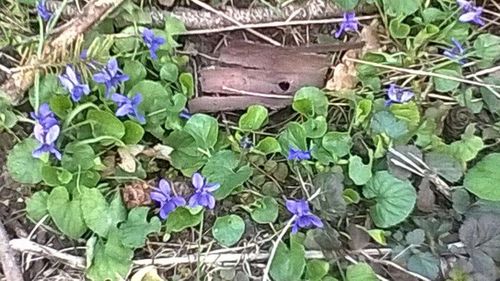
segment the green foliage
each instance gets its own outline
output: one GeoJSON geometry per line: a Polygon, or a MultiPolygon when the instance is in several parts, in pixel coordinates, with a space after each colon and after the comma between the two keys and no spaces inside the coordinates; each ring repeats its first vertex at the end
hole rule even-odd
{"type": "Polygon", "coordinates": [[[122,122],[111,113],[106,111],[91,110],[88,112],[87,119],[92,121],[92,125],[93,133],[94,137],[109,136],[113,137],[117,139],[121,139],[125,134],[125,128],[122,122]]]}
{"type": "Polygon", "coordinates": [[[330,266],[328,262],[321,260],[311,260],[307,262],[306,268],[306,272],[305,276],[307,280],[314,281],[321,281],[328,273],[330,266]]]}
{"type": "Polygon", "coordinates": [[[81,203],[82,215],[87,226],[95,233],[102,237],[107,237],[109,230],[117,226],[118,223],[124,221],[126,217],[126,211],[121,200],[121,196],[116,196],[110,204],[97,188],[82,188],[81,203]]]}
{"type": "Polygon", "coordinates": [[[90,145],[83,144],[83,145],[78,144],[74,143],[70,143],[65,147],[63,155],[61,161],[62,167],[71,172],[77,172],[81,170],[87,170],[95,166],[94,158],[96,158],[96,154],[90,145]]]}
{"type": "MultiPolygon", "coordinates": [[[[447,79],[445,78],[433,77],[433,81],[436,91],[443,93],[450,92],[455,90],[460,86],[460,82],[453,80],[447,79]]],[[[462,71],[460,66],[456,64],[445,67],[433,71],[437,74],[444,75],[452,77],[461,78],[462,74],[462,71]]]]}
{"type": "Polygon", "coordinates": [[[109,280],[116,281],[123,280],[126,276],[132,264],[133,250],[124,246],[122,243],[120,233],[116,228],[111,228],[106,242],[98,240],[94,247],[94,252],[91,265],[87,268],[87,276],[90,280],[95,281],[109,280]]]}
{"type": "Polygon", "coordinates": [[[412,271],[422,275],[432,280],[436,280],[439,275],[440,266],[440,262],[438,258],[437,258],[432,254],[428,252],[420,252],[413,255],[408,259],[407,263],[408,269],[412,271]]]}
{"type": "Polygon", "coordinates": [[[218,135],[218,123],[216,119],[210,116],[203,114],[195,114],[188,120],[184,128],[184,131],[191,135],[195,141],[198,147],[206,150],[214,147],[217,141],[218,135]]]}
{"type": "Polygon", "coordinates": [[[472,193],[482,199],[490,200],[495,201],[500,201],[500,192],[498,188],[496,188],[496,184],[500,179],[500,175],[496,172],[497,168],[500,164],[500,153],[491,153],[483,158],[483,159],[467,172],[464,179],[464,184],[465,188],[472,193]]]}
{"type": "Polygon", "coordinates": [[[349,160],[349,176],[353,181],[356,185],[363,185],[365,184],[371,179],[372,175],[372,164],[370,160],[370,163],[365,165],[362,160],[362,158],[356,155],[355,156],[351,156],[349,160]]]}
{"type": "Polygon", "coordinates": [[[420,6],[422,1],[420,0],[411,1],[401,0],[383,0],[382,2],[384,6],[384,9],[387,14],[391,16],[398,16],[400,15],[405,16],[410,15],[414,13],[418,10],[420,6]]]}
{"type": "Polygon", "coordinates": [[[294,96],[294,98],[292,106],[294,110],[304,115],[309,117],[320,116],[324,116],[327,114],[328,106],[328,100],[324,92],[317,88],[313,87],[305,87],[298,90],[294,96]]]}
{"type": "Polygon", "coordinates": [[[260,224],[266,224],[275,222],[278,216],[279,206],[276,200],[272,197],[267,196],[260,199],[253,203],[250,212],[251,218],[256,222],[260,224]]]}
{"type": "Polygon", "coordinates": [[[400,18],[395,18],[390,21],[389,26],[389,31],[391,35],[395,38],[401,39],[406,38],[409,34],[411,29],[409,25],[404,23],[402,23],[403,17],[398,17],[400,18]]]}
{"type": "Polygon", "coordinates": [[[358,5],[359,1],[360,0],[333,0],[336,4],[340,6],[344,11],[348,11],[352,10],[358,5]]]}
{"type": "Polygon", "coordinates": [[[39,183],[42,179],[42,171],[43,163],[40,159],[34,158],[33,159],[32,152],[38,147],[38,143],[35,139],[27,138],[20,143],[16,144],[7,157],[7,161],[6,165],[10,175],[15,181],[26,184],[34,184],[39,183]]]}
{"type": "Polygon", "coordinates": [[[277,138],[270,137],[266,137],[259,141],[255,147],[255,149],[267,155],[268,154],[276,153],[281,151],[281,148],[279,142],[275,139],[277,138]]]}
{"type": "Polygon", "coordinates": [[[242,218],[236,215],[229,215],[225,216],[219,217],[216,220],[212,229],[212,234],[214,237],[221,245],[229,247],[237,243],[241,238],[245,230],[245,223],[242,218]]]}
{"type": "Polygon", "coordinates": [[[326,120],[324,116],[317,116],[319,117],[309,119],[303,124],[306,134],[307,138],[321,138],[327,131],[327,124],[326,120]]]}
{"type": "Polygon", "coordinates": [[[389,110],[394,116],[397,119],[405,122],[409,130],[415,130],[419,126],[420,122],[420,114],[419,109],[416,103],[412,101],[402,104],[392,104],[389,110]]]}
{"type": "Polygon", "coordinates": [[[350,136],[346,133],[340,132],[329,132],[322,138],[322,144],[323,148],[329,152],[336,161],[341,158],[349,154],[352,145],[352,141],[350,136]]]}
{"type": "Polygon", "coordinates": [[[26,211],[29,218],[34,221],[37,222],[43,218],[44,216],[48,214],[47,206],[47,202],[49,195],[46,191],[39,191],[34,193],[31,197],[27,199],[26,204],[26,211]]]}
{"type": "Polygon", "coordinates": [[[185,207],[180,207],[168,215],[166,223],[166,228],[168,232],[179,232],[189,227],[193,227],[199,224],[202,220],[204,212],[200,210],[196,211],[185,207]]]}
{"type": "Polygon", "coordinates": [[[371,128],[375,134],[384,134],[393,139],[397,139],[407,134],[408,133],[408,129],[406,125],[403,121],[398,120],[391,112],[385,111],[381,111],[374,114],[371,124],[371,128]]]}
{"type": "Polygon", "coordinates": [[[306,264],[305,255],[305,250],[303,245],[298,241],[297,237],[292,236],[290,240],[290,249],[282,242],[279,243],[276,253],[273,260],[271,264],[270,272],[270,276],[276,281],[297,281],[301,280],[301,277],[304,272],[306,264]]]}
{"type": "Polygon", "coordinates": [[[51,186],[63,186],[67,184],[72,181],[73,175],[71,173],[63,168],[48,166],[44,166],[42,169],[42,175],[43,181],[46,185],[51,186]]]}
{"type": "Polygon", "coordinates": [[[346,280],[349,281],[377,281],[378,279],[373,270],[368,264],[364,263],[359,263],[357,264],[348,266],[347,268],[346,275],[346,280]]]}
{"type": "Polygon", "coordinates": [[[129,212],[127,220],[119,226],[119,235],[121,243],[125,246],[131,248],[139,248],[145,245],[145,240],[147,236],[151,233],[159,232],[161,227],[160,221],[158,217],[152,217],[148,223],[147,216],[149,208],[145,207],[136,207],[129,212]]]}
{"type": "Polygon", "coordinates": [[[370,207],[370,214],[374,222],[378,227],[385,228],[393,226],[405,220],[412,211],[416,201],[416,191],[408,180],[401,180],[396,178],[386,171],[381,171],[376,173],[373,177],[365,186],[363,190],[363,195],[368,199],[373,199],[377,202],[374,206],[370,207]]]}
{"type": "Polygon", "coordinates": [[[306,137],[306,132],[303,126],[296,122],[290,122],[279,138],[279,141],[282,148],[282,151],[286,152],[285,155],[288,153],[289,148],[294,148],[299,149],[304,151],[307,150],[306,137]]]}
{"type": "Polygon", "coordinates": [[[56,187],[51,192],[47,199],[47,210],[56,225],[63,233],[71,238],[76,239],[80,238],[88,229],[83,217],[83,213],[81,207],[81,199],[73,197],[70,201],[70,196],[65,187],[56,187]]]}
{"type": "Polygon", "coordinates": [[[260,105],[253,105],[247,108],[247,112],[240,117],[239,122],[239,128],[245,131],[256,131],[266,124],[268,120],[268,112],[266,108],[260,105]]]}
{"type": "Polygon", "coordinates": [[[125,133],[123,137],[122,136],[122,140],[125,144],[130,145],[139,143],[142,139],[144,135],[144,130],[141,125],[134,121],[128,120],[127,120],[123,122],[123,124],[125,129],[125,133]]]}
{"type": "Polygon", "coordinates": [[[222,150],[212,156],[202,170],[202,174],[207,177],[210,182],[216,182],[221,184],[220,188],[215,191],[214,194],[217,199],[223,199],[229,195],[239,186],[246,182],[250,177],[252,173],[252,169],[247,165],[237,169],[239,165],[239,161],[236,154],[229,150],[222,150]]]}
{"type": "Polygon", "coordinates": [[[479,63],[482,68],[486,68],[496,64],[494,63],[500,59],[500,48],[497,47],[500,43],[500,37],[492,34],[480,34],[474,42],[474,48],[476,52],[475,55],[480,59],[479,63]]]}

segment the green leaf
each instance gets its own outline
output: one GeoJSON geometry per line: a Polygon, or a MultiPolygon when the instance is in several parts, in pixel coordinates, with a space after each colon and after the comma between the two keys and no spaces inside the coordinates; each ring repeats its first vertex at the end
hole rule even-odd
{"type": "Polygon", "coordinates": [[[132,264],[133,256],[133,250],[124,246],[122,243],[120,235],[117,228],[111,229],[106,244],[101,240],[98,241],[95,246],[94,253],[91,266],[87,269],[87,276],[90,280],[95,281],[109,280],[116,281],[124,280],[129,271],[132,264]]]}
{"type": "Polygon", "coordinates": [[[416,35],[413,43],[414,47],[415,48],[419,48],[430,40],[434,35],[438,34],[440,30],[439,27],[432,24],[427,24],[424,28],[420,30],[418,34],[416,35]]]}
{"type": "Polygon", "coordinates": [[[327,261],[319,260],[311,260],[307,262],[305,278],[310,281],[322,281],[323,277],[325,277],[328,273],[330,266],[328,262],[327,261]]]}
{"type": "Polygon", "coordinates": [[[17,144],[13,148],[9,153],[6,164],[10,175],[14,180],[20,183],[27,184],[34,184],[39,183],[42,179],[42,171],[43,163],[40,159],[32,157],[32,152],[39,146],[38,142],[34,139],[28,138],[17,144]]]}
{"type": "Polygon", "coordinates": [[[350,188],[348,188],[343,191],[343,195],[344,201],[348,204],[355,204],[359,203],[360,199],[360,197],[359,193],[355,190],[350,188]]]}
{"type": "Polygon", "coordinates": [[[497,47],[500,45],[500,37],[489,33],[480,34],[474,42],[475,56],[479,58],[481,67],[484,68],[494,65],[500,58],[500,48],[497,47]]]}
{"type": "Polygon", "coordinates": [[[375,273],[371,267],[368,264],[364,263],[359,263],[357,264],[348,266],[347,268],[346,275],[346,281],[377,281],[378,279],[375,273]]]}
{"type": "Polygon", "coordinates": [[[202,211],[194,214],[186,207],[178,207],[167,217],[166,226],[166,232],[180,232],[187,228],[196,226],[201,223],[204,212],[202,211]]]}
{"type": "Polygon", "coordinates": [[[289,122],[284,132],[279,136],[279,141],[283,151],[287,154],[289,149],[292,147],[298,149],[300,149],[304,151],[307,150],[306,137],[306,133],[304,127],[300,124],[296,122],[289,122]]]}
{"type": "Polygon", "coordinates": [[[56,187],[51,192],[47,200],[47,209],[52,219],[61,232],[71,238],[76,239],[80,238],[87,230],[87,227],[84,221],[79,199],[74,198],[70,202],[69,194],[65,187],[56,187]]]}
{"type": "Polygon", "coordinates": [[[268,136],[258,142],[258,143],[255,147],[255,149],[267,155],[268,154],[276,153],[281,151],[280,145],[276,138],[268,136]]]}
{"type": "Polygon", "coordinates": [[[250,214],[252,219],[259,224],[264,224],[273,223],[277,220],[279,210],[279,206],[276,200],[272,197],[267,196],[257,200],[256,202],[252,204],[253,208],[251,210],[250,214]]]}
{"type": "Polygon", "coordinates": [[[500,153],[491,153],[485,157],[466,173],[464,180],[464,185],[467,190],[482,199],[494,201],[500,201],[500,189],[497,188],[497,183],[500,182],[500,173],[497,171],[500,164],[500,153]]]}
{"type": "Polygon", "coordinates": [[[462,135],[461,140],[452,143],[448,145],[437,146],[435,150],[437,152],[441,152],[450,155],[464,163],[476,158],[477,154],[484,148],[483,140],[479,137],[474,135],[475,128],[475,124],[470,124],[466,129],[465,133],[462,135]]]}
{"type": "Polygon", "coordinates": [[[396,118],[405,122],[409,130],[413,130],[417,129],[420,123],[420,115],[419,108],[415,102],[411,101],[406,103],[401,104],[395,103],[390,106],[390,111],[396,118]]]}
{"type": "Polygon", "coordinates": [[[49,195],[46,191],[39,191],[35,193],[32,196],[26,200],[26,211],[29,218],[35,222],[37,222],[41,220],[44,216],[48,214],[47,206],[47,202],[49,195]]]}
{"type": "Polygon", "coordinates": [[[436,152],[430,152],[425,155],[425,161],[431,168],[433,170],[438,174],[447,180],[451,182],[456,182],[460,180],[463,175],[463,169],[460,162],[455,158],[447,154],[440,153],[436,152]]]}
{"type": "Polygon", "coordinates": [[[366,99],[364,99],[357,103],[355,113],[355,121],[354,125],[357,126],[361,125],[369,116],[371,114],[373,101],[366,99]]]}
{"type": "Polygon", "coordinates": [[[187,122],[184,128],[184,131],[190,134],[194,139],[199,147],[205,149],[213,148],[217,142],[218,134],[218,123],[216,119],[208,115],[204,114],[194,114],[187,122]]]}
{"type": "Polygon", "coordinates": [[[64,119],[68,114],[71,110],[73,105],[71,101],[69,96],[56,95],[51,98],[49,102],[50,109],[57,115],[57,117],[64,119]]]}
{"type": "Polygon", "coordinates": [[[69,143],[65,148],[63,156],[61,161],[62,167],[71,172],[77,172],[80,170],[87,170],[95,166],[94,160],[96,157],[95,153],[91,146],[85,144],[81,145],[74,143],[69,143]]]}
{"type": "Polygon", "coordinates": [[[125,82],[126,88],[128,89],[139,82],[145,78],[147,74],[146,69],[142,63],[136,60],[126,60],[124,64],[123,72],[129,76],[129,80],[125,82]]]}
{"type": "MultiPolygon", "coordinates": [[[[39,87],[39,95],[38,100],[40,105],[44,103],[49,103],[52,97],[56,95],[56,94],[67,95],[67,91],[63,90],[59,83],[60,83],[56,75],[52,74],[48,74],[41,77],[39,87]]],[[[29,92],[29,101],[32,107],[36,106],[35,105],[35,89],[36,88],[32,87],[29,92]]]]}
{"type": "Polygon", "coordinates": [[[126,246],[132,248],[139,248],[144,246],[146,237],[151,233],[160,232],[161,224],[159,218],[155,216],[150,219],[150,222],[147,221],[147,217],[149,209],[148,207],[136,207],[129,212],[127,220],[120,225],[119,229],[121,242],[126,246]]]}
{"type": "Polygon", "coordinates": [[[401,180],[396,178],[387,171],[381,171],[376,173],[363,189],[363,195],[368,199],[373,199],[377,202],[374,206],[370,207],[370,214],[374,222],[378,227],[385,228],[396,225],[406,219],[413,209],[416,201],[416,193],[414,188],[408,180],[401,180]]]}
{"type": "Polygon", "coordinates": [[[405,239],[407,244],[417,246],[423,244],[425,241],[425,231],[422,229],[414,229],[406,234],[405,239]]]}
{"type": "Polygon", "coordinates": [[[356,185],[363,185],[365,184],[371,179],[372,175],[372,165],[371,161],[366,166],[363,162],[362,158],[357,155],[356,155],[349,157],[349,167],[348,165],[349,172],[349,176],[353,181],[356,185]]]}
{"type": "Polygon", "coordinates": [[[333,220],[345,214],[346,210],[346,203],[343,198],[344,178],[343,174],[339,171],[336,172],[320,173],[315,176],[313,180],[313,188],[311,192],[316,193],[320,189],[319,194],[312,202],[313,206],[322,214],[320,216],[333,220]]]}
{"type": "Polygon", "coordinates": [[[106,111],[94,110],[89,110],[87,115],[87,119],[93,121],[92,125],[92,129],[94,137],[105,136],[111,136],[120,139],[125,135],[125,128],[122,122],[111,113],[106,111]]]}
{"type": "Polygon", "coordinates": [[[335,0],[335,3],[341,7],[344,11],[349,11],[354,9],[358,4],[359,0],[335,0]]]}
{"type": "Polygon", "coordinates": [[[393,139],[397,139],[407,134],[408,133],[408,129],[406,125],[403,121],[398,120],[393,114],[387,111],[381,111],[374,114],[371,124],[371,128],[375,134],[385,134],[389,137],[393,139]]]}
{"type": "MultiPolygon", "coordinates": [[[[142,93],[143,100],[139,106],[139,110],[144,112],[146,115],[153,112],[164,109],[168,106],[171,95],[167,90],[161,83],[155,81],[147,80],[142,80],[130,89],[127,96],[134,96],[138,93],[142,93]]],[[[155,120],[148,117],[148,123],[149,123],[155,120]]],[[[157,115],[161,117],[161,113],[157,115]]]]}
{"type": "Polygon", "coordinates": [[[341,158],[349,154],[352,144],[352,139],[348,133],[338,132],[329,132],[324,135],[322,141],[322,145],[326,150],[332,154],[336,161],[341,158]]]}
{"type": "Polygon", "coordinates": [[[144,135],[144,130],[141,125],[134,121],[128,120],[127,120],[123,122],[123,123],[125,130],[125,134],[122,138],[122,141],[126,144],[130,145],[139,143],[142,139],[144,135]]]}
{"type": "Polygon", "coordinates": [[[199,151],[195,141],[193,137],[186,132],[182,131],[174,131],[166,138],[166,144],[170,146],[175,150],[170,154],[171,160],[171,164],[177,169],[181,170],[185,176],[191,176],[195,172],[199,170],[207,161],[206,156],[199,151]]]}
{"type": "Polygon", "coordinates": [[[409,35],[410,31],[410,26],[406,24],[401,22],[403,18],[395,18],[390,21],[389,26],[389,30],[392,36],[392,37],[400,39],[405,38],[409,35]]]}
{"type": "Polygon", "coordinates": [[[425,23],[432,23],[436,21],[445,20],[448,15],[447,13],[439,9],[432,7],[431,7],[424,9],[422,12],[423,19],[425,23]]]}
{"type": "Polygon", "coordinates": [[[184,72],[186,73],[182,73],[179,78],[179,82],[180,82],[183,94],[189,98],[193,97],[194,93],[194,80],[192,74],[190,73],[184,72]]]}
{"type": "Polygon", "coordinates": [[[212,235],[221,245],[229,247],[237,243],[241,238],[245,230],[245,224],[242,218],[236,215],[226,215],[228,216],[218,217],[216,220],[212,229],[212,235]]]}
{"type": "Polygon", "coordinates": [[[305,129],[306,133],[307,138],[319,138],[323,136],[326,133],[327,129],[327,125],[326,118],[323,116],[317,116],[317,117],[313,119],[313,118],[308,119],[303,125],[305,129]]]}
{"type": "MultiPolygon", "coordinates": [[[[459,87],[460,83],[460,82],[444,78],[437,77],[433,77],[433,81],[436,91],[443,93],[451,92],[455,90],[459,87]]],[[[445,68],[440,68],[435,70],[434,73],[448,76],[452,77],[461,78],[462,75],[461,66],[455,64],[449,66],[445,68]]]]}
{"type": "Polygon", "coordinates": [[[260,105],[252,105],[248,107],[247,112],[242,115],[239,120],[239,129],[246,131],[257,131],[268,122],[268,110],[264,106],[260,105]]]}
{"type": "Polygon", "coordinates": [[[178,66],[174,63],[171,62],[167,62],[161,67],[160,72],[160,78],[168,82],[172,82],[172,83],[176,82],[179,75],[179,71],[178,66]]]}
{"type": "Polygon", "coordinates": [[[295,236],[291,236],[290,247],[289,249],[283,242],[280,242],[278,246],[273,260],[272,261],[270,271],[270,275],[274,281],[300,281],[306,265],[305,254],[304,246],[300,244],[295,236]]]}
{"type": "Polygon", "coordinates": [[[124,221],[126,216],[126,211],[119,195],[112,201],[111,206],[107,202],[105,198],[99,190],[95,188],[84,188],[81,197],[81,205],[84,221],[91,230],[104,238],[108,236],[108,231],[116,226],[120,222],[124,221]]]}
{"type": "Polygon", "coordinates": [[[435,280],[439,275],[440,267],[440,263],[439,259],[432,254],[428,252],[418,253],[411,256],[410,257],[407,262],[408,269],[413,272],[415,272],[428,278],[431,280],[435,280]]]}
{"type": "Polygon", "coordinates": [[[422,0],[415,0],[411,1],[403,0],[383,0],[384,9],[387,13],[388,15],[393,16],[397,16],[401,15],[405,16],[410,15],[414,13],[418,10],[421,5],[422,0]]]}
{"type": "Polygon", "coordinates": [[[317,116],[326,116],[328,109],[328,100],[324,92],[318,88],[312,87],[303,87],[295,94],[292,106],[294,110],[305,115],[310,117],[317,116]]]}
{"type": "Polygon", "coordinates": [[[252,169],[248,166],[244,166],[236,171],[239,163],[238,156],[233,152],[229,150],[222,150],[213,155],[202,170],[202,174],[207,177],[210,182],[215,182],[221,184],[220,188],[214,192],[214,196],[219,200],[224,198],[231,194],[234,190],[236,188],[246,182],[250,177],[252,173],[252,169]]]}
{"type": "Polygon", "coordinates": [[[386,245],[387,245],[385,234],[385,231],[378,229],[371,229],[367,231],[367,232],[371,238],[377,242],[378,243],[385,246],[386,245]]]}
{"type": "Polygon", "coordinates": [[[72,181],[73,176],[70,172],[63,168],[57,167],[48,166],[44,166],[42,169],[42,177],[45,184],[49,186],[62,186],[67,184],[72,181]]]}

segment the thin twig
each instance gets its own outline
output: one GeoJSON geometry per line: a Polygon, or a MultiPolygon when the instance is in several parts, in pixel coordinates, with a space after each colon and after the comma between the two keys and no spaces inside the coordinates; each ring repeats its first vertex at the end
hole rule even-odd
{"type": "Polygon", "coordinates": [[[417,273],[412,272],[391,261],[383,260],[376,259],[361,251],[360,254],[364,256],[372,262],[377,263],[396,268],[397,269],[420,280],[425,281],[431,281],[431,280],[417,273]]]}
{"type": "Polygon", "coordinates": [[[17,263],[11,248],[9,244],[9,238],[7,234],[2,221],[0,219],[0,262],[2,266],[4,274],[7,280],[12,281],[22,281],[24,280],[20,269],[17,263]]]}
{"type": "Polygon", "coordinates": [[[351,58],[345,58],[346,60],[354,62],[373,66],[392,70],[397,71],[423,76],[427,76],[441,78],[464,83],[477,86],[482,86],[484,87],[489,86],[495,88],[500,88],[500,85],[488,84],[478,82],[456,77],[426,71],[410,69],[381,64],[362,60],[351,58]]]}
{"type": "MultiPolygon", "coordinates": [[[[246,24],[231,26],[216,28],[184,31],[184,32],[178,34],[183,35],[192,35],[205,34],[225,32],[246,29],[269,28],[282,27],[286,26],[307,25],[315,25],[335,23],[339,23],[344,20],[341,18],[332,18],[328,19],[316,19],[306,20],[284,21],[280,21],[265,23],[258,23],[246,24]]],[[[368,16],[363,16],[357,17],[357,20],[362,21],[367,20],[371,20],[379,17],[379,15],[370,15],[368,16]]]]}
{"type": "MultiPolygon", "coordinates": [[[[198,0],[191,0],[193,3],[217,15],[226,19],[239,26],[242,26],[243,24],[222,12],[213,8],[209,5],[198,0]]],[[[252,29],[246,29],[247,31],[264,40],[276,46],[281,46],[281,44],[267,36],[263,35],[263,34],[252,29]]]]}

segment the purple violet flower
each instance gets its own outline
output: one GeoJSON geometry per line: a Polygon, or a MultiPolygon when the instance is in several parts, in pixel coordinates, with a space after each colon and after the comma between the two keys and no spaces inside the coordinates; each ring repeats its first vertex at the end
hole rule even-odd
{"type": "Polygon", "coordinates": [[[188,110],[189,109],[185,108],[179,113],[179,117],[185,119],[190,119],[192,116],[188,110]]]}
{"type": "Polygon", "coordinates": [[[253,143],[251,139],[247,136],[240,138],[240,147],[244,149],[251,149],[249,148],[253,147],[253,143]]]}
{"type": "Polygon", "coordinates": [[[483,20],[482,21],[481,16],[483,9],[482,7],[477,7],[473,5],[468,1],[464,0],[457,0],[457,4],[458,4],[462,13],[459,18],[459,21],[464,22],[472,22],[482,26],[483,25],[485,24],[483,20]]]}
{"type": "Polygon", "coordinates": [[[55,114],[51,111],[48,104],[46,103],[45,103],[41,105],[40,106],[37,113],[35,112],[31,112],[30,115],[35,121],[41,125],[44,129],[48,129],[53,126],[59,124],[58,120],[55,118],[55,114]]]}
{"type": "Polygon", "coordinates": [[[93,75],[93,80],[98,83],[104,84],[106,88],[106,97],[109,97],[110,91],[119,85],[123,82],[129,80],[129,75],[123,74],[119,67],[116,58],[111,58],[108,62],[106,66],[99,72],[93,75]]]}
{"type": "Polygon", "coordinates": [[[304,151],[299,149],[295,149],[291,147],[290,147],[288,152],[288,156],[287,159],[290,160],[295,160],[299,161],[303,160],[307,160],[311,159],[311,155],[310,151],[304,151]]]}
{"type": "Polygon", "coordinates": [[[61,160],[61,154],[55,146],[55,142],[58,137],[60,132],[60,128],[58,125],[54,125],[47,129],[42,126],[43,125],[36,123],[34,129],[34,134],[35,138],[39,141],[40,145],[32,152],[32,156],[36,158],[40,158],[43,153],[47,152],[54,155],[58,160],[61,160]]]}
{"type": "Polygon", "coordinates": [[[70,93],[72,100],[76,102],[80,101],[83,95],[87,95],[90,93],[90,89],[88,85],[81,83],[79,77],[69,64],[66,68],[66,72],[59,76],[59,79],[61,83],[70,93]]]}
{"type": "Polygon", "coordinates": [[[52,14],[46,7],[45,0],[40,0],[36,6],[38,14],[42,19],[44,21],[48,21],[52,15],[52,14]]]}
{"type": "Polygon", "coordinates": [[[155,36],[154,32],[150,29],[144,29],[142,33],[142,38],[145,44],[148,48],[152,59],[155,60],[157,59],[157,55],[156,53],[160,46],[164,44],[165,43],[165,39],[164,38],[159,36],[155,36]]]}
{"type": "Polygon", "coordinates": [[[445,56],[453,60],[457,60],[459,64],[464,64],[466,63],[466,59],[462,57],[465,55],[465,50],[461,43],[457,40],[453,38],[452,37],[453,48],[451,49],[446,49],[443,53],[445,56]]]}
{"type": "Polygon", "coordinates": [[[142,124],[146,123],[144,115],[140,113],[138,107],[142,101],[142,95],[138,92],[133,98],[129,98],[123,95],[116,93],[112,95],[111,99],[117,104],[118,108],[115,114],[118,117],[124,116],[128,116],[135,119],[142,124]]]}
{"type": "Polygon", "coordinates": [[[160,211],[159,215],[162,219],[166,219],[170,213],[176,209],[177,207],[186,205],[186,202],[184,198],[180,196],[172,196],[172,191],[169,182],[164,179],[161,179],[158,188],[155,188],[150,194],[151,199],[156,202],[160,204],[160,211]]]}
{"type": "Polygon", "coordinates": [[[211,193],[216,190],[221,186],[217,183],[208,183],[206,179],[199,173],[195,173],[192,178],[192,184],[195,189],[195,193],[194,193],[189,200],[189,206],[192,207],[202,206],[211,209],[215,208],[215,198],[211,193]]]}
{"type": "Polygon", "coordinates": [[[390,84],[389,88],[387,89],[387,93],[388,99],[385,103],[386,106],[389,106],[393,103],[405,103],[412,99],[414,97],[414,93],[410,90],[405,89],[398,86],[394,84],[390,84]]]}
{"type": "Polygon", "coordinates": [[[305,200],[302,199],[297,201],[293,200],[286,200],[286,207],[290,213],[291,213],[296,217],[293,223],[292,228],[292,234],[296,233],[300,228],[323,228],[324,224],[319,217],[311,213],[309,206],[309,203],[305,200]]]}
{"type": "Polygon", "coordinates": [[[340,27],[335,33],[335,37],[338,38],[345,32],[348,31],[358,31],[358,25],[359,23],[354,12],[344,12],[343,16],[343,20],[341,23],[340,27]]]}

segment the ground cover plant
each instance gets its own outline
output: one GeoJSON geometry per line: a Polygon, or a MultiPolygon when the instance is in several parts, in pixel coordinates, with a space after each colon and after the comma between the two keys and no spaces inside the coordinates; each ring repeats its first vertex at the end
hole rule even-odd
{"type": "MultiPolygon", "coordinates": [[[[145,7],[163,5],[168,1],[126,1],[80,38],[54,62],[40,66],[24,101],[14,106],[5,95],[0,104],[1,138],[7,138],[1,191],[12,189],[13,179],[24,191],[21,200],[6,198],[8,214],[22,214],[28,233],[9,231],[12,248],[22,253],[25,277],[31,280],[189,280],[360,281],[383,280],[496,280],[500,255],[500,177],[496,170],[500,163],[500,70],[497,63],[500,59],[500,4],[495,1],[435,0],[332,0],[343,12],[336,22],[307,28],[307,42],[301,41],[304,26],[262,32],[266,38],[283,39],[284,45],[362,41],[371,48],[333,54],[331,71],[324,88],[305,86],[296,92],[285,110],[272,110],[263,105],[253,104],[243,111],[210,114],[190,112],[188,102],[199,95],[197,67],[202,52],[189,45],[211,46],[210,40],[242,35],[243,30],[221,34],[190,35],[182,20],[173,15],[164,17],[160,29],[145,7]],[[32,255],[45,257],[49,260],[41,270],[33,270],[32,255]],[[45,243],[28,244],[40,232],[53,237],[45,243]],[[355,14],[364,6],[374,11],[368,17],[355,14]],[[19,212],[13,209],[15,200],[23,202],[19,212]]],[[[4,83],[19,66],[9,65],[11,59],[20,63],[28,54],[41,56],[44,43],[64,24],[63,12],[69,2],[58,3],[24,0],[0,4],[9,20],[0,19],[2,63],[0,82],[4,83]]],[[[281,10],[279,1],[253,1],[256,6],[281,10]]],[[[222,10],[232,5],[252,6],[247,4],[213,1],[211,5],[222,10]]],[[[3,222],[11,220],[1,212],[3,222]]]]}

